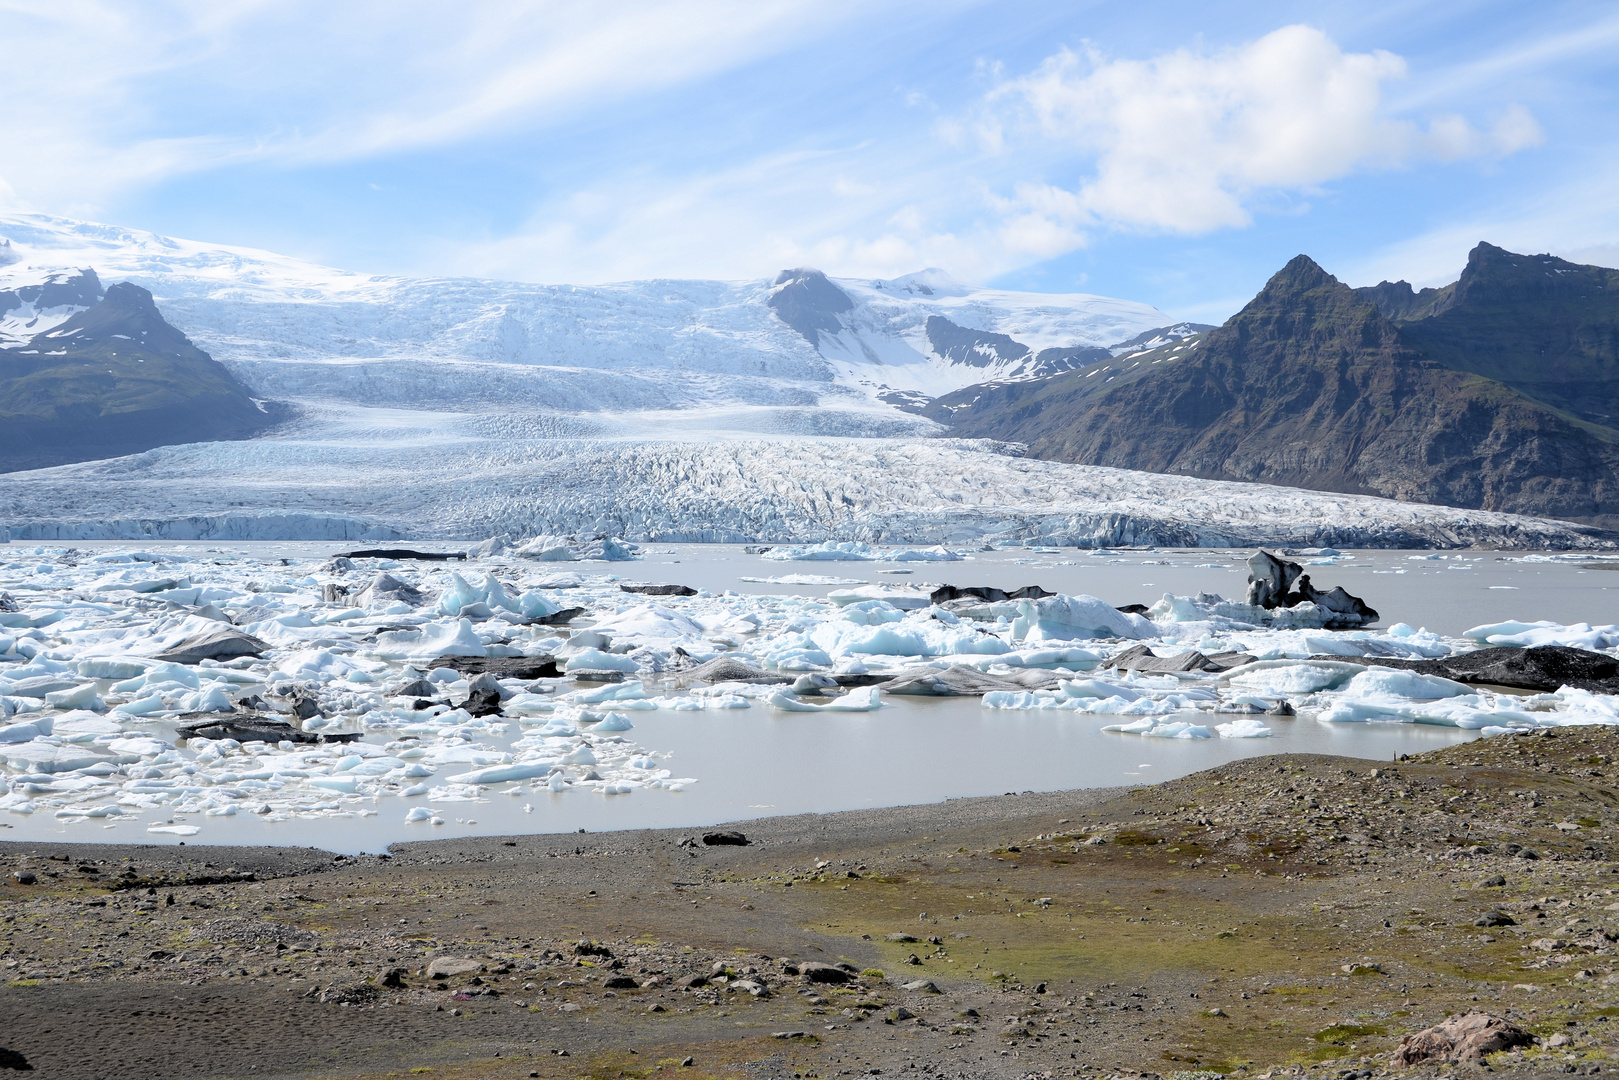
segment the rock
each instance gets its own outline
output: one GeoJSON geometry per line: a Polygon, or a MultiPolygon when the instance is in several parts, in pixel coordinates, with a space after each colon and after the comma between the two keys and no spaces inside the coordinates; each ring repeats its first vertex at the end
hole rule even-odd
{"type": "Polygon", "coordinates": [[[243,656],[258,657],[270,647],[267,642],[226,625],[221,625],[188,638],[157,655],[157,660],[182,664],[196,664],[205,659],[225,659],[243,656]]]}
{"type": "Polygon", "coordinates": [[[1394,1065],[1402,1067],[1428,1063],[1454,1064],[1480,1061],[1489,1053],[1533,1044],[1533,1035],[1502,1017],[1480,1012],[1470,1012],[1465,1014],[1451,1017],[1439,1024],[1403,1038],[1393,1056],[1394,1065]]]}
{"type": "Polygon", "coordinates": [[[905,1007],[901,1006],[894,1009],[889,1015],[890,1022],[898,1022],[915,1018],[916,1015],[905,1007]]]}
{"type": "Polygon", "coordinates": [[[391,967],[381,971],[377,977],[377,985],[385,988],[398,989],[405,987],[404,977],[408,974],[406,969],[398,967],[391,967]]]}
{"type": "Polygon", "coordinates": [[[12,873],[12,879],[21,885],[32,885],[37,883],[37,877],[32,871],[24,870],[19,870],[12,873]]]}
{"type": "Polygon", "coordinates": [[[762,998],[771,996],[768,987],[763,983],[755,979],[741,979],[730,985],[736,990],[745,992],[754,997],[762,998]]]}
{"type": "Polygon", "coordinates": [[[401,696],[419,698],[432,698],[438,694],[438,686],[424,678],[418,678],[399,688],[394,692],[396,696],[401,696]]]}
{"type": "Polygon", "coordinates": [[[748,846],[750,842],[743,833],[733,830],[723,830],[714,832],[705,833],[702,838],[704,845],[709,846],[748,846]]]}
{"type": "Polygon", "coordinates": [[[425,970],[426,978],[437,980],[461,975],[478,973],[484,966],[481,961],[450,956],[440,956],[430,962],[425,970]]]}
{"type": "Polygon", "coordinates": [[[846,983],[854,980],[858,973],[847,967],[819,962],[804,962],[799,964],[799,974],[806,982],[836,984],[846,983]]]}
{"type": "Polygon", "coordinates": [[[423,552],[410,549],[373,548],[349,552],[333,557],[353,559],[387,559],[397,561],[444,561],[455,560],[464,561],[468,558],[466,552],[423,552]]]}
{"type": "Polygon", "coordinates": [[[597,942],[586,940],[580,940],[573,947],[573,952],[576,956],[585,957],[613,958],[613,954],[610,948],[597,942]]]}
{"type": "Polygon", "coordinates": [[[1500,927],[1517,925],[1517,921],[1509,915],[1499,910],[1491,910],[1474,921],[1474,925],[1480,927],[1500,927]]]}
{"type": "Polygon", "coordinates": [[[629,975],[619,974],[608,978],[602,983],[603,989],[611,990],[638,989],[640,985],[635,978],[629,975]]]}
{"type": "Polygon", "coordinates": [[[1505,876],[1497,874],[1480,881],[1478,887],[1485,888],[1491,888],[1504,887],[1506,884],[1505,876]]]}
{"type": "Polygon", "coordinates": [[[931,980],[917,980],[909,982],[903,983],[902,988],[908,991],[936,994],[942,993],[938,988],[931,980]]]}
{"type": "Polygon", "coordinates": [[[689,586],[668,584],[657,584],[630,582],[621,582],[619,586],[621,591],[652,596],[697,596],[698,590],[689,586]]]}
{"type": "Polygon", "coordinates": [[[554,657],[548,654],[532,657],[491,657],[441,656],[431,661],[431,667],[447,667],[466,675],[491,675],[498,679],[505,678],[528,680],[542,678],[560,678],[561,674],[554,657]]]}
{"type": "Polygon", "coordinates": [[[350,607],[369,607],[375,605],[403,602],[411,606],[420,606],[428,599],[423,592],[385,572],[379,572],[368,584],[348,596],[348,602],[350,607]]]}
{"type": "Polygon", "coordinates": [[[890,942],[905,943],[914,943],[920,940],[916,937],[906,933],[891,933],[886,935],[886,940],[890,942]]]}
{"type": "Polygon", "coordinates": [[[955,600],[967,598],[993,603],[1016,599],[1037,599],[1057,595],[1039,586],[1027,586],[1011,591],[1007,591],[992,587],[959,587],[951,585],[940,585],[930,595],[931,604],[942,605],[955,600]]]}
{"type": "Polygon", "coordinates": [[[677,988],[686,989],[694,989],[708,985],[709,977],[705,974],[689,974],[676,980],[673,985],[677,988]]]}

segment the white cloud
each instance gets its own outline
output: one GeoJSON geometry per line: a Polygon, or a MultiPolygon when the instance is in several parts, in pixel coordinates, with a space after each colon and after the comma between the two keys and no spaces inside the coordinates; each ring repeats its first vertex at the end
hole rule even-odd
{"type": "Polygon", "coordinates": [[[335,5],[306,0],[170,0],[129,6],[105,0],[12,0],[4,6],[5,59],[0,72],[0,177],[23,199],[59,211],[94,206],[141,184],[234,163],[253,162],[279,167],[353,160],[397,151],[446,146],[499,131],[511,136],[634,96],[700,79],[829,33],[861,10],[852,0],[630,0],[609,6],[574,0],[516,4],[498,0],[464,0],[451,9],[430,0],[361,0],[335,5]]]}
{"type": "Polygon", "coordinates": [[[1507,110],[1488,133],[1479,133],[1463,117],[1440,117],[1423,136],[1413,123],[1388,116],[1382,104],[1382,85],[1407,74],[1405,61],[1389,52],[1347,53],[1322,32],[1309,26],[1288,26],[1238,48],[1210,54],[1183,48],[1148,60],[1115,59],[1063,49],[1030,74],[1000,82],[987,96],[981,113],[956,129],[975,132],[987,154],[1015,153],[1042,139],[1059,164],[1088,173],[1063,202],[1050,185],[1020,185],[1007,210],[1019,219],[1043,219],[1048,229],[1073,232],[1082,224],[1109,224],[1190,233],[1251,224],[1254,203],[1275,191],[1307,191],[1360,169],[1395,165],[1424,152],[1446,159],[1510,153],[1541,141],[1539,127],[1521,105],[1507,110]]]}

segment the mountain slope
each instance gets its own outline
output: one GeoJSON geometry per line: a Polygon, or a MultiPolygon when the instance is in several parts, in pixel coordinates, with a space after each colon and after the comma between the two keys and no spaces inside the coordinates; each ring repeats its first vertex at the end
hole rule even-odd
{"type": "Polygon", "coordinates": [[[960,435],[1024,441],[1035,455],[1062,461],[1389,496],[1397,499],[1542,515],[1608,525],[1619,523],[1619,432],[1574,419],[1498,381],[1450,368],[1416,348],[1368,295],[1356,294],[1302,255],[1290,262],[1240,314],[1197,340],[1140,354],[1127,366],[1117,360],[1035,383],[974,389],[942,398],[928,411],[960,435]]]}
{"type": "MultiPolygon", "coordinates": [[[[24,347],[0,350],[0,472],[127,455],[174,443],[246,438],[270,425],[272,418],[227,371],[161,318],[148,291],[124,282],[110,287],[99,301],[32,338],[24,347]]],[[[89,298],[79,293],[57,299],[89,298]]]]}
{"type": "Polygon", "coordinates": [[[1548,405],[1600,425],[1619,428],[1619,270],[1577,264],[1549,255],[1519,255],[1483,242],[1473,250],[1459,279],[1447,287],[1416,292],[1404,281],[1358,290],[1400,325],[1403,339],[1447,367],[1494,379],[1548,405]]]}

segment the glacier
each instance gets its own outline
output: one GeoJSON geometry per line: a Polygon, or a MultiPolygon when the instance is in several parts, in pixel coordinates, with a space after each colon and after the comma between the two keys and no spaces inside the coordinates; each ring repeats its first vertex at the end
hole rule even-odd
{"type": "MultiPolygon", "coordinates": [[[[904,410],[905,394],[934,395],[985,380],[1029,377],[1075,350],[1113,349],[1148,332],[1176,333],[1167,316],[1145,305],[1095,296],[1027,294],[962,286],[936,270],[891,280],[828,279],[805,269],[743,282],[661,280],[585,286],[361,275],[259,250],[202,243],[44,215],[7,213],[0,224],[13,256],[0,284],[2,297],[82,267],[150,289],[164,315],[260,397],[290,404],[292,419],[253,441],[166,446],[129,457],[0,475],[0,524],[16,539],[466,539],[549,535],[701,542],[1110,545],[1586,548],[1612,546],[1611,536],[1567,523],[1361,497],[1027,460],[1016,445],[949,438],[938,424],[904,410]]],[[[5,346],[83,307],[38,307],[34,293],[5,316],[5,346]]]]}

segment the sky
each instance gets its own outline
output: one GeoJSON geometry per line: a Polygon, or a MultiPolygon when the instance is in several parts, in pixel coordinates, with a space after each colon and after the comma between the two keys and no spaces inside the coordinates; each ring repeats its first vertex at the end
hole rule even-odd
{"type": "Polygon", "coordinates": [[[806,264],[840,277],[890,277],[934,266],[967,283],[1044,292],[1089,292],[1152,303],[1177,318],[1222,321],[1299,252],[1355,286],[1401,277],[1423,287],[1453,280],[1477,241],[1619,267],[1619,6],[1588,2],[1120,3],[939,0],[620,0],[616,3],[243,0],[0,0],[0,205],[281,252],[360,272],[587,283],[656,277],[750,279],[806,264]]]}

